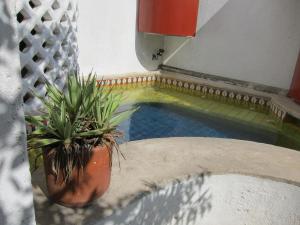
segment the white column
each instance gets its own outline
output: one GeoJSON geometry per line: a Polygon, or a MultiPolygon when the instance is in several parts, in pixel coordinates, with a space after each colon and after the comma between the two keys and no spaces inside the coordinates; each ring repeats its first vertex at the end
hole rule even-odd
{"type": "Polygon", "coordinates": [[[22,106],[22,90],[20,70],[20,60],[17,37],[15,13],[15,0],[2,0],[0,3],[0,225],[31,225],[35,224],[31,178],[29,170],[29,165],[26,150],[26,140],[23,109],[22,106]]]}

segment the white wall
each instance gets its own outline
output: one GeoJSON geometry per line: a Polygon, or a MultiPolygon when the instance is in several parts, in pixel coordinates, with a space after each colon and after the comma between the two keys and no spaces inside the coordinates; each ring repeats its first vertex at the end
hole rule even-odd
{"type": "Polygon", "coordinates": [[[22,90],[20,68],[20,62],[17,38],[15,12],[15,1],[9,0],[0,1],[0,91],[0,191],[0,225],[31,225],[35,224],[31,180],[27,155],[26,147],[24,116],[22,105],[22,90]]]}
{"type": "Polygon", "coordinates": [[[252,1],[242,0],[200,0],[199,20],[198,25],[199,29],[196,38],[190,39],[171,37],[165,38],[164,48],[166,49],[166,54],[164,60],[164,64],[189,70],[254,82],[277,87],[288,89],[290,85],[300,45],[300,4],[299,0],[256,0],[252,1]]]}
{"type": "Polygon", "coordinates": [[[81,73],[86,74],[92,70],[100,75],[121,74],[135,72],[144,72],[150,70],[156,70],[161,61],[152,61],[152,54],[158,49],[164,47],[166,51],[163,61],[164,64],[185,69],[273,86],[288,89],[291,82],[300,44],[300,27],[299,23],[300,7],[299,0],[256,0],[252,1],[242,0],[200,0],[197,37],[193,39],[174,37],[165,37],[157,35],[149,35],[136,32],[136,10],[137,2],[133,0],[123,0],[97,1],[87,0],[79,2],[79,21],[78,25],[79,61],[81,73]]]}
{"type": "Polygon", "coordinates": [[[261,225],[265,224],[280,225],[298,225],[300,221],[300,188],[296,186],[288,184],[265,179],[241,175],[229,174],[223,175],[199,176],[190,177],[189,179],[174,183],[158,190],[154,190],[150,193],[146,195],[142,195],[126,207],[117,211],[111,216],[102,220],[92,221],[85,224],[88,225],[110,225],[114,224],[123,225],[177,225],[181,224],[188,225],[246,225],[261,225]]]}
{"type": "Polygon", "coordinates": [[[143,72],[149,70],[157,69],[157,66],[161,61],[152,61],[152,53],[163,46],[163,36],[158,36],[146,35],[142,33],[136,34],[136,8],[137,4],[136,0],[114,0],[104,1],[86,0],[84,1],[79,1],[79,14],[78,33],[79,55],[79,64],[81,73],[86,74],[92,70],[101,75],[121,74],[135,72],[143,72]]]}

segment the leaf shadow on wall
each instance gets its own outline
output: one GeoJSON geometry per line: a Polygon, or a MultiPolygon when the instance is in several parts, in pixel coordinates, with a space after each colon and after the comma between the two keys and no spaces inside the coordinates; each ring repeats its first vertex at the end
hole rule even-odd
{"type": "MultiPolygon", "coordinates": [[[[163,225],[180,224],[195,225],[212,209],[212,194],[207,186],[205,188],[205,182],[209,175],[206,173],[195,176],[190,176],[184,180],[177,180],[165,187],[159,187],[157,184],[144,181],[144,185],[149,187],[151,191],[138,193],[130,202],[127,206],[115,211],[115,213],[111,216],[102,220],[86,221],[85,224],[90,225],[108,225],[112,224],[125,225],[163,225]]],[[[122,202],[126,202],[128,198],[132,198],[132,196],[127,196],[119,201],[122,206],[122,202]]]]}
{"type": "Polygon", "coordinates": [[[18,65],[14,65],[10,57],[18,56],[18,45],[15,40],[16,34],[16,29],[13,22],[15,18],[13,18],[8,7],[9,0],[0,2],[0,69],[1,67],[0,75],[1,79],[0,90],[0,173],[0,184],[1,188],[0,199],[0,225],[28,225],[34,223],[33,219],[32,190],[30,182],[24,182],[25,177],[29,177],[25,173],[29,172],[27,155],[25,149],[26,143],[25,136],[25,129],[24,116],[22,106],[21,79],[20,71],[18,65]],[[13,86],[8,88],[8,84],[13,86]],[[8,194],[14,193],[13,196],[8,194]]]}

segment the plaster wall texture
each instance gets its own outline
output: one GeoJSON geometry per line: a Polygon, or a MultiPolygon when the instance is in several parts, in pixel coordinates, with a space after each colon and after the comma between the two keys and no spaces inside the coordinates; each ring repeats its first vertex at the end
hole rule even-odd
{"type": "Polygon", "coordinates": [[[192,225],[196,224],[215,225],[230,225],[234,224],[239,225],[252,225],[265,224],[280,225],[284,224],[289,225],[298,225],[300,221],[300,187],[266,179],[234,174],[227,174],[225,175],[210,175],[193,176],[183,181],[174,182],[161,189],[155,190],[149,194],[142,197],[123,209],[122,209],[106,219],[94,221],[88,225],[108,225],[112,224],[129,225],[173,225],[177,224],[192,225]]]}
{"type": "Polygon", "coordinates": [[[172,37],[166,37],[164,41],[164,47],[166,52],[163,63],[167,65],[193,71],[206,73],[236,79],[259,83],[280,88],[288,89],[290,85],[300,45],[300,28],[299,24],[300,4],[298,0],[262,0],[247,1],[235,0],[214,0],[212,1],[204,0],[200,3],[198,27],[196,38],[191,39],[172,37]]]}
{"type": "Polygon", "coordinates": [[[152,56],[158,49],[163,47],[163,36],[140,33],[136,32],[136,27],[137,1],[133,0],[126,0],[120,1],[116,0],[104,1],[99,1],[88,0],[79,2],[78,36],[79,54],[79,60],[80,72],[85,75],[92,71],[100,75],[107,75],[122,74],[136,72],[144,72],[150,70],[156,70],[158,65],[161,63],[161,59],[152,61],[152,56]]]}
{"type": "Polygon", "coordinates": [[[0,190],[0,225],[31,225],[35,224],[35,219],[33,207],[33,201],[31,181],[27,156],[26,147],[25,130],[24,115],[22,105],[22,85],[20,71],[20,60],[18,51],[18,47],[15,14],[15,1],[9,0],[0,1],[0,76],[1,80],[0,85],[0,190]]]}
{"type": "MultiPolygon", "coordinates": [[[[220,10],[222,9],[222,7],[230,0],[201,0],[199,3],[198,15],[197,22],[197,32],[207,23],[208,23],[211,18],[220,10]]],[[[163,63],[167,65],[169,61],[189,42],[193,40],[193,38],[189,37],[166,36],[164,39],[164,47],[166,51],[163,58],[163,63]]]]}

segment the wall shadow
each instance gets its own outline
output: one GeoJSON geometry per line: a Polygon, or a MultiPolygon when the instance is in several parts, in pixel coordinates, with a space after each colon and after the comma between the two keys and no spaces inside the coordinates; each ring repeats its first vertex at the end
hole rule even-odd
{"type": "Polygon", "coordinates": [[[211,210],[212,195],[209,189],[203,187],[210,174],[205,173],[194,176],[190,176],[183,180],[176,180],[165,187],[161,187],[154,183],[146,181],[142,181],[149,191],[143,191],[129,195],[119,199],[115,205],[107,205],[100,199],[88,206],[83,208],[68,208],[52,203],[46,198],[45,193],[47,193],[44,181],[44,171],[40,168],[34,173],[35,180],[33,184],[35,190],[35,206],[37,223],[41,225],[58,225],[62,224],[67,225],[81,224],[90,225],[109,225],[113,224],[124,225],[166,225],[172,222],[176,224],[195,224],[211,210]]]}
{"type": "Polygon", "coordinates": [[[0,185],[1,189],[0,198],[0,225],[30,225],[35,223],[32,200],[32,191],[29,172],[28,159],[25,149],[26,143],[25,125],[22,104],[21,81],[20,69],[18,63],[19,57],[16,38],[17,34],[14,20],[14,16],[11,11],[14,1],[7,0],[0,2],[0,75],[1,79],[0,88],[0,174],[0,185]]]}
{"type": "Polygon", "coordinates": [[[284,5],[285,11],[280,10],[283,6],[284,2],[278,1],[273,4],[272,0],[264,1],[257,1],[255,5],[254,3],[233,0],[229,0],[197,33],[197,36],[190,41],[185,42],[170,38],[165,39],[165,46],[166,52],[163,64],[191,71],[213,74],[219,76],[267,85],[273,87],[284,89],[288,89],[292,77],[294,64],[297,58],[299,42],[298,28],[294,25],[297,18],[295,11],[296,1],[294,0],[289,1],[284,5]],[[285,62],[285,67],[280,66],[282,62],[285,62]],[[279,22],[282,26],[277,26],[279,22]],[[281,75],[286,73],[286,77],[281,75]]]}
{"type": "MultiPolygon", "coordinates": [[[[200,34],[200,30],[204,28],[204,26],[208,25],[211,19],[217,15],[225,6],[230,0],[225,0],[220,6],[216,7],[218,11],[212,12],[208,12],[212,14],[209,16],[205,16],[208,18],[203,18],[204,21],[202,21],[201,13],[202,5],[204,1],[200,1],[199,6],[197,22],[197,25],[196,36],[192,38],[188,37],[167,37],[172,40],[170,41],[172,42],[172,46],[167,46],[166,43],[165,44],[166,49],[166,53],[163,59],[162,64],[166,65],[170,60],[174,57],[182,50],[192,41],[197,38],[200,34]],[[169,47],[172,47],[171,51],[169,51],[169,47]]],[[[169,41],[165,39],[165,42],[169,41]]]]}
{"type": "MultiPolygon", "coordinates": [[[[178,180],[163,188],[154,183],[150,183],[144,180],[144,184],[149,187],[151,191],[138,194],[128,206],[120,210],[118,210],[111,216],[101,221],[97,220],[91,221],[86,221],[86,225],[107,225],[111,224],[126,225],[156,225],[179,224],[186,224],[190,225],[194,224],[198,224],[201,219],[212,209],[212,195],[209,189],[203,187],[209,174],[202,174],[198,176],[189,176],[186,180],[180,181],[178,180]]],[[[126,201],[126,197],[120,200],[120,203],[126,201]]]]}

